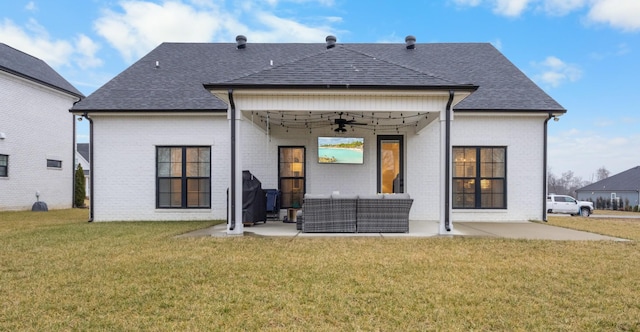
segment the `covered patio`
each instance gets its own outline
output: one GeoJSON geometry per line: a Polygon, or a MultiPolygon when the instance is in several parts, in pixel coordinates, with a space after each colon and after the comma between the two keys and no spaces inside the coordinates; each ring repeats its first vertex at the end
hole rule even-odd
{"type": "MultiPolygon", "coordinates": [[[[230,163],[229,215],[228,234],[237,235],[243,234],[242,213],[241,173],[246,169],[252,170],[243,161],[242,154],[248,152],[253,155],[263,148],[253,148],[247,133],[259,132],[267,141],[278,140],[281,146],[302,150],[300,158],[284,163],[279,159],[270,165],[280,178],[283,167],[289,167],[288,175],[302,174],[304,182],[296,205],[289,205],[284,208],[301,208],[304,193],[327,193],[345,191],[345,180],[352,183],[348,188],[350,194],[359,195],[381,193],[408,193],[420,200],[425,198],[405,186],[406,181],[416,183],[418,175],[413,180],[406,177],[408,170],[414,170],[420,166],[407,164],[408,151],[431,148],[432,167],[438,171],[433,186],[441,202],[436,233],[449,234],[453,228],[450,219],[450,163],[450,124],[453,119],[452,108],[478,88],[470,84],[428,86],[419,88],[403,85],[384,90],[378,86],[356,86],[347,84],[328,87],[312,84],[294,87],[288,86],[246,86],[242,84],[228,85],[209,84],[204,87],[229,106],[227,117],[230,123],[231,158],[230,163]],[[352,135],[369,142],[369,149],[362,152],[370,159],[361,161],[359,166],[349,168],[341,167],[330,170],[312,155],[319,152],[320,144],[309,143],[309,139],[338,138],[352,135]],[[398,185],[397,189],[385,188],[381,184],[384,171],[380,168],[386,151],[380,146],[391,138],[398,146],[393,159],[397,160],[395,168],[388,180],[398,185]],[[312,177],[306,177],[307,168],[314,171],[312,177]],[[373,150],[371,140],[377,141],[377,148],[373,150]],[[430,128],[430,134],[424,133],[430,128]]],[[[286,192],[279,183],[280,190],[286,192]]]]}

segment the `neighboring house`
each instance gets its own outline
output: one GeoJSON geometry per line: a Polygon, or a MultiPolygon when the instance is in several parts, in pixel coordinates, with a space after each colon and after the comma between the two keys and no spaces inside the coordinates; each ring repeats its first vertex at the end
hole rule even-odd
{"type": "Polygon", "coordinates": [[[85,181],[85,192],[87,197],[91,196],[90,195],[90,143],[76,143],[76,170],[77,168],[77,164],[81,165],[83,170],[85,181]]]}
{"type": "Polygon", "coordinates": [[[640,205],[640,165],[602,180],[591,184],[576,190],[578,200],[586,200],[594,202],[595,208],[604,209],[619,208],[622,203],[622,207],[632,207],[640,205]]]}
{"type": "Polygon", "coordinates": [[[39,200],[47,203],[49,209],[71,208],[73,201],[74,147],[74,116],[68,113],[74,103],[84,97],[81,93],[43,61],[0,42],[0,210],[19,210],[30,209],[36,200],[36,192],[39,192],[39,200]]]}
{"type": "Polygon", "coordinates": [[[163,43],[74,107],[73,112],[91,119],[94,142],[92,175],[95,197],[92,212],[95,221],[225,219],[229,208],[229,233],[242,232],[242,207],[242,170],[249,170],[267,188],[278,188],[282,193],[282,208],[299,208],[304,193],[369,195],[382,192],[406,192],[415,200],[409,217],[414,220],[439,220],[441,232],[447,232],[453,221],[493,221],[545,219],[546,124],[550,119],[567,111],[536,85],[489,43],[415,43],[415,38],[408,37],[405,44],[340,44],[330,37],[322,44],[281,43],[253,44],[240,35],[235,43],[163,43]],[[355,138],[364,143],[357,158],[343,159],[334,152],[321,156],[326,141],[355,138]]]}

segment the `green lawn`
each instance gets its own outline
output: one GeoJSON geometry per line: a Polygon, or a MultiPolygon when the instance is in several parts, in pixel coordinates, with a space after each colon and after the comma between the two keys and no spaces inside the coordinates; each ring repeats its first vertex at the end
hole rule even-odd
{"type": "MultiPolygon", "coordinates": [[[[466,238],[385,239],[376,238],[269,238],[248,236],[227,238],[173,238],[178,234],[209,226],[215,222],[87,223],[87,209],[43,212],[0,212],[0,331],[103,330],[221,331],[234,330],[274,330],[287,331],[332,330],[429,331],[507,330],[536,331],[566,330],[577,331],[640,331],[640,251],[637,242],[577,242],[466,238]]],[[[576,228],[604,224],[597,232],[640,240],[638,225],[603,219],[551,217],[550,223],[576,228]]]]}

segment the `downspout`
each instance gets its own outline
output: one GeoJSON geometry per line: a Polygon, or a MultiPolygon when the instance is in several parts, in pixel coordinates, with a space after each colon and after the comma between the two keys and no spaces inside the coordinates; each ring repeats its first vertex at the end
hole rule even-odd
{"type": "Polygon", "coordinates": [[[90,216],[88,222],[94,222],[94,202],[95,198],[94,193],[94,179],[95,175],[94,158],[94,147],[93,142],[94,144],[93,132],[94,134],[93,125],[93,120],[89,117],[87,112],[84,112],[82,116],[89,121],[89,136],[90,134],[89,141],[90,139],[89,146],[89,168],[91,173],[90,180],[90,198],[89,202],[90,216]]]}
{"type": "Polygon", "coordinates": [[[542,216],[543,216],[542,220],[547,223],[547,208],[546,208],[548,184],[547,181],[547,164],[548,160],[547,153],[548,148],[547,147],[548,121],[555,117],[550,111],[547,118],[544,122],[543,153],[543,189],[542,202],[543,212],[542,216]]]}
{"type": "MultiPolygon", "coordinates": [[[[77,207],[75,205],[75,191],[76,187],[75,174],[77,166],[75,162],[76,158],[76,153],[77,149],[76,144],[76,117],[73,113],[72,116],[72,158],[73,162],[72,177],[73,181],[72,182],[72,204],[71,208],[77,207]]],[[[77,101],[73,102],[73,106],[74,106],[81,100],[80,97],[77,101]]]]}
{"type": "Polygon", "coordinates": [[[230,208],[230,224],[229,229],[234,231],[236,223],[236,194],[236,190],[235,186],[236,178],[236,125],[235,121],[236,115],[236,109],[233,97],[233,89],[229,89],[228,93],[230,109],[231,127],[231,166],[230,203],[231,207],[230,208]]]}
{"type": "Polygon", "coordinates": [[[454,91],[450,89],[449,94],[449,98],[446,106],[445,129],[445,150],[446,148],[445,157],[445,165],[446,163],[445,172],[446,183],[445,188],[445,228],[447,232],[451,232],[450,219],[451,210],[450,206],[451,176],[450,172],[451,168],[451,132],[450,128],[451,116],[451,108],[454,97],[454,91]]]}
{"type": "MultiPolygon", "coordinates": [[[[77,166],[75,162],[76,160],[76,150],[77,152],[76,145],[76,116],[72,114],[72,158],[73,162],[72,177],[72,204],[71,208],[75,208],[76,206],[75,201],[76,181],[76,174],[77,166]]],[[[79,101],[77,101],[72,105],[74,105],[79,101]]]]}

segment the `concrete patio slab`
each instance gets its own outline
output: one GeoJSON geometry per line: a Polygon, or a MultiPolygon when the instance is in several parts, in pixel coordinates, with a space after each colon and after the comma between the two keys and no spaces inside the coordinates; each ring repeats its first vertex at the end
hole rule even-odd
{"type": "MultiPolygon", "coordinates": [[[[410,221],[409,233],[303,233],[297,230],[295,223],[284,223],[280,221],[269,221],[265,223],[259,223],[252,226],[245,226],[244,231],[246,235],[273,237],[299,237],[303,238],[320,237],[372,237],[405,238],[451,236],[486,237],[523,239],[594,241],[598,240],[617,241],[629,241],[624,239],[601,235],[589,232],[579,231],[533,222],[455,222],[451,233],[444,235],[438,234],[438,221],[410,221]]],[[[198,230],[178,236],[179,237],[203,237],[207,236],[224,237],[230,237],[238,235],[227,235],[226,230],[226,224],[221,224],[209,228],[198,230]]]]}

